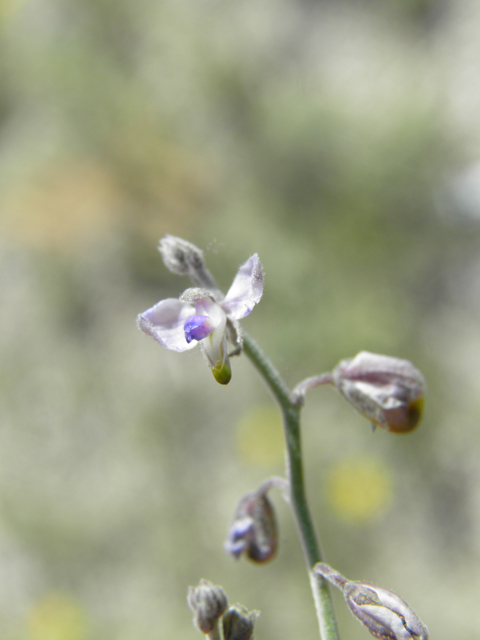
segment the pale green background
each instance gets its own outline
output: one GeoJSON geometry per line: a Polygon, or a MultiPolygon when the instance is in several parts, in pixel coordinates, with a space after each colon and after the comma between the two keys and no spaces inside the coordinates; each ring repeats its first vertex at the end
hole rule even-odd
{"type": "MultiPolygon", "coordinates": [[[[0,632],[1,640],[147,640],[199,638],[185,603],[186,587],[204,577],[223,585],[231,600],[261,611],[256,638],[281,640],[319,637],[299,544],[287,506],[274,494],[281,532],[278,559],[263,568],[232,559],[221,549],[237,499],[267,476],[284,472],[270,397],[245,358],[233,360],[233,382],[224,388],[215,383],[198,350],[182,355],[168,352],[135,329],[135,316],[164,297],[177,296],[189,283],[165,271],[155,245],[165,232],[182,236],[206,250],[207,263],[225,290],[241,263],[258,251],[266,272],[264,298],[245,323],[291,385],[365,349],[411,359],[425,374],[429,388],[423,425],[408,437],[376,432],[330,388],[310,392],[303,415],[307,488],[327,559],[350,578],[367,580],[395,590],[411,604],[430,628],[432,640],[473,640],[480,626],[480,290],[480,4],[472,0],[369,0],[363,2],[296,0],[4,0],[0,7],[0,632]],[[360,506],[344,507],[333,488],[341,470],[359,496],[360,506]]],[[[370,638],[335,598],[343,640],[370,638]]]]}

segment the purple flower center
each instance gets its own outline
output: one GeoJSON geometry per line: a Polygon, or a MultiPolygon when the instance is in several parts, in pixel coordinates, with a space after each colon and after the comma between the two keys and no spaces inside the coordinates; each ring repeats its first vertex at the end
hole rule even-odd
{"type": "Polygon", "coordinates": [[[209,336],[213,330],[209,317],[205,315],[196,315],[187,319],[184,324],[185,338],[188,344],[194,340],[199,341],[209,336]]]}

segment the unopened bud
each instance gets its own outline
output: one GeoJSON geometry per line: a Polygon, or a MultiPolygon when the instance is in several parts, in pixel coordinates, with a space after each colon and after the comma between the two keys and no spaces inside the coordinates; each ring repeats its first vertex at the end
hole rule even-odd
{"type": "Polygon", "coordinates": [[[333,382],[344,397],[363,415],[375,425],[396,433],[404,433],[413,430],[418,424],[421,418],[426,384],[423,376],[409,361],[383,355],[361,352],[355,358],[341,361],[333,372],[333,382]]]}
{"type": "Polygon", "coordinates": [[[404,600],[394,593],[386,589],[380,588],[368,583],[350,582],[345,586],[344,593],[347,604],[352,612],[369,630],[374,636],[383,640],[428,640],[428,631],[417,616],[404,600]]]}
{"type": "Polygon", "coordinates": [[[277,525],[272,504],[263,491],[256,491],[245,494],[237,505],[229,532],[227,541],[223,547],[237,559],[243,554],[252,561],[259,563],[267,562],[275,556],[277,549],[277,525]]]}
{"type": "Polygon", "coordinates": [[[350,581],[324,563],[318,563],[314,568],[314,573],[321,576],[337,587],[343,592],[347,605],[358,620],[365,625],[373,636],[382,640],[428,640],[428,631],[418,617],[405,601],[394,593],[386,589],[367,583],[350,581]]]}
{"type": "Polygon", "coordinates": [[[172,272],[179,275],[189,275],[191,268],[196,269],[204,267],[203,253],[199,248],[183,239],[168,234],[159,241],[159,250],[162,255],[165,265],[172,272]]]}
{"type": "Polygon", "coordinates": [[[207,289],[222,297],[217,285],[214,279],[206,267],[203,257],[203,253],[199,248],[183,239],[168,234],[160,240],[158,247],[163,259],[165,266],[172,272],[178,275],[188,275],[197,286],[207,289]]]}
{"type": "Polygon", "coordinates": [[[223,618],[223,628],[224,640],[250,640],[253,638],[254,630],[254,626],[259,613],[255,611],[249,612],[246,608],[236,605],[229,608],[223,618]]]}
{"type": "Polygon", "coordinates": [[[189,587],[187,597],[187,603],[189,607],[194,614],[194,622],[198,629],[205,634],[211,633],[215,628],[219,620],[224,613],[228,606],[227,596],[221,587],[213,584],[206,580],[201,580],[197,587],[189,587]]]}

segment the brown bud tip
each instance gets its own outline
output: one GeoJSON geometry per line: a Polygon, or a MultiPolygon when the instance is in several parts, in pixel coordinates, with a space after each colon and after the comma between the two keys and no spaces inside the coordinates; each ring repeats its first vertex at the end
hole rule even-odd
{"type": "Polygon", "coordinates": [[[394,433],[405,433],[415,429],[421,418],[426,387],[423,375],[409,361],[383,355],[361,352],[355,358],[341,361],[332,373],[334,383],[343,396],[363,415],[374,424],[394,433]]]}
{"type": "Polygon", "coordinates": [[[224,640],[251,640],[253,637],[255,621],[259,615],[258,611],[249,612],[246,608],[236,605],[228,609],[223,618],[223,628],[224,640]]]}
{"type": "Polygon", "coordinates": [[[206,580],[201,580],[197,587],[189,587],[187,597],[187,603],[194,615],[194,622],[200,631],[208,635],[215,627],[218,621],[228,607],[228,603],[226,595],[222,588],[206,580]]]}

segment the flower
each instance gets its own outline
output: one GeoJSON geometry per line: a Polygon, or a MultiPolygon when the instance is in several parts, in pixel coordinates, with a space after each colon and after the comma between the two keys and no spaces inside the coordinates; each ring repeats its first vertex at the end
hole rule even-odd
{"type": "Polygon", "coordinates": [[[354,358],[341,361],[332,374],[333,383],[345,398],[363,415],[375,425],[396,433],[404,433],[413,430],[419,423],[422,413],[426,385],[423,375],[409,361],[363,351],[354,358]]]}
{"type": "Polygon", "coordinates": [[[227,336],[239,352],[242,345],[237,321],[247,316],[261,299],[263,292],[263,269],[258,255],[254,254],[240,268],[226,296],[219,302],[219,293],[201,288],[191,288],[186,290],[179,299],[170,298],[163,300],[138,316],[137,321],[139,328],[152,337],[163,346],[171,350],[181,352],[191,349],[199,343],[215,378],[220,384],[228,384],[231,378],[231,370],[227,348],[227,336]]]}

